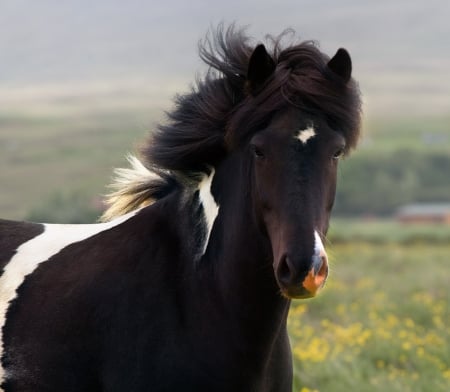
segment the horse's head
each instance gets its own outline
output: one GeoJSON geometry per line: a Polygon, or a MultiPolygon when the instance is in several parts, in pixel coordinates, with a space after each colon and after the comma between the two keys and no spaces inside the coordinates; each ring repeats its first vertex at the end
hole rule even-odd
{"type": "Polygon", "coordinates": [[[271,242],[273,255],[273,265],[277,282],[283,294],[289,297],[311,297],[324,285],[328,272],[328,263],[322,237],[327,231],[330,213],[334,200],[336,185],[337,163],[345,148],[345,140],[340,134],[334,131],[320,118],[307,115],[299,110],[291,109],[277,115],[267,126],[252,137],[248,151],[253,162],[253,194],[257,217],[267,232],[271,242]]]}
{"type": "MultiPolygon", "coordinates": [[[[338,158],[356,145],[359,133],[360,117],[360,100],[358,87],[351,77],[351,61],[347,52],[341,48],[331,60],[311,42],[304,42],[283,48],[279,40],[272,38],[273,49],[269,55],[263,45],[258,45],[252,52],[245,36],[230,29],[225,34],[220,30],[214,42],[208,41],[201,49],[202,59],[218,73],[210,72],[192,93],[177,98],[176,110],[170,113],[169,122],[152,135],[151,142],[144,151],[150,166],[164,168],[190,184],[194,173],[202,173],[198,196],[204,209],[204,228],[198,236],[202,245],[199,254],[214,258],[237,259],[240,255],[245,260],[272,260],[275,279],[282,293],[289,298],[311,297],[324,285],[328,272],[328,262],[323,243],[335,194],[338,158]],[[238,245],[224,248],[224,243],[238,245]]],[[[139,203],[142,197],[141,184],[136,189],[136,198],[139,203]]],[[[274,276],[266,274],[272,285],[274,276]]],[[[197,186],[191,186],[190,190],[198,190],[197,186]]],[[[233,273],[235,268],[226,263],[233,273]]]]}
{"type": "MultiPolygon", "coordinates": [[[[319,111],[294,105],[286,105],[284,109],[278,111],[249,138],[247,153],[251,161],[252,183],[252,195],[256,219],[263,232],[269,237],[272,250],[274,275],[283,295],[289,298],[306,298],[314,296],[324,285],[328,274],[328,260],[323,244],[323,240],[328,228],[329,219],[335,196],[338,160],[346,150],[346,139],[339,129],[335,129],[327,117],[319,111]]],[[[266,80],[274,70],[274,64],[261,45],[252,56],[249,67],[249,89],[255,89],[266,80]]],[[[342,78],[344,83],[350,78],[351,66],[350,58],[345,50],[340,50],[327,64],[328,68],[342,78]]]]}

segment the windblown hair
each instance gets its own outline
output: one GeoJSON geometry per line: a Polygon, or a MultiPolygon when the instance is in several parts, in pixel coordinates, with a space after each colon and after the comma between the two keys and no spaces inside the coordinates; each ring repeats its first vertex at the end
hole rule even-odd
{"type": "Polygon", "coordinates": [[[132,161],[135,170],[120,169],[117,173],[119,180],[108,202],[111,206],[102,217],[107,219],[128,212],[165,194],[173,188],[173,179],[183,174],[190,176],[194,173],[208,172],[209,168],[218,164],[230,150],[237,148],[273,116],[278,111],[290,105],[297,107],[310,114],[319,114],[327,120],[331,127],[341,133],[346,140],[347,152],[356,146],[359,136],[361,113],[361,101],[358,87],[354,80],[344,81],[327,67],[329,57],[322,53],[314,42],[308,41],[286,45],[282,44],[293,33],[290,29],[277,37],[267,36],[268,51],[276,65],[276,69],[256,95],[248,93],[247,72],[249,61],[255,47],[243,29],[237,29],[232,24],[227,30],[221,25],[199,45],[200,58],[210,67],[204,78],[199,80],[188,94],[175,96],[175,109],[168,113],[168,123],[158,127],[141,151],[142,164],[132,161]],[[147,175],[137,176],[147,170],[147,175]]]}

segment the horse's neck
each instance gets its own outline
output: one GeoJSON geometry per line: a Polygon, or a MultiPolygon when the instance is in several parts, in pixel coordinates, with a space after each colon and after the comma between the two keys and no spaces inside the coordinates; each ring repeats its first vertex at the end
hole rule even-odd
{"type": "MultiPolygon", "coordinates": [[[[161,258],[159,268],[168,272],[166,276],[174,276],[170,281],[170,295],[177,295],[176,302],[184,305],[177,308],[184,313],[180,317],[186,325],[192,326],[194,333],[209,333],[202,338],[213,341],[228,335],[230,352],[246,350],[257,361],[267,358],[273,352],[286,344],[286,320],[289,302],[280,295],[273,274],[270,245],[253,222],[251,208],[246,192],[227,183],[223,190],[228,193],[216,201],[219,208],[204,255],[198,256],[199,247],[196,242],[198,226],[195,212],[198,206],[183,192],[176,194],[149,207],[158,211],[158,217],[153,225],[160,227],[168,226],[166,232],[171,233],[172,243],[166,243],[168,253],[173,252],[181,257],[161,258]]],[[[263,368],[264,364],[255,364],[256,367],[263,368]]]]}
{"type": "MultiPolygon", "coordinates": [[[[286,321],[290,302],[281,296],[274,280],[271,260],[267,259],[266,246],[257,240],[257,234],[246,221],[237,222],[235,227],[228,226],[232,212],[223,206],[222,210],[219,214],[205,258],[201,262],[206,265],[207,275],[206,279],[209,283],[207,287],[207,292],[202,294],[209,296],[209,301],[216,301],[213,312],[215,317],[230,329],[226,336],[233,336],[229,343],[231,351],[234,346],[239,347],[253,361],[254,371],[266,371],[268,359],[287,349],[287,342],[286,321]]],[[[245,215],[240,211],[234,213],[245,215]]]]}
{"type": "MultiPolygon", "coordinates": [[[[216,291],[228,312],[242,321],[241,325],[248,328],[254,336],[254,327],[261,332],[260,336],[269,342],[280,329],[285,329],[289,301],[282,297],[275,280],[272,263],[271,248],[268,238],[263,234],[253,216],[253,209],[246,179],[234,177],[233,183],[228,182],[218,190],[227,193],[218,200],[219,210],[205,255],[201,260],[201,265],[212,272],[205,278],[213,283],[207,290],[216,291]]],[[[229,173],[244,173],[246,171],[228,167],[224,169],[229,173]]]]}

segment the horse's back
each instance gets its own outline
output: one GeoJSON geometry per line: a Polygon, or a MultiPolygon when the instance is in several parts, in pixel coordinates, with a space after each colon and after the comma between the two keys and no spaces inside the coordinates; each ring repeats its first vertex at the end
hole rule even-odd
{"type": "Polygon", "coordinates": [[[16,253],[18,248],[23,244],[38,236],[44,232],[44,226],[43,224],[27,222],[15,221],[0,219],[0,268],[2,273],[5,266],[16,253]]]}

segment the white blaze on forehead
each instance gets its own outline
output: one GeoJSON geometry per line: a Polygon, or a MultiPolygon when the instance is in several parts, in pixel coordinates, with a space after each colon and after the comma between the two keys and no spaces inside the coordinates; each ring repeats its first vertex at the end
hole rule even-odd
{"type": "MultiPolygon", "coordinates": [[[[17,290],[25,280],[26,276],[32,273],[39,265],[58,253],[64,248],[73,243],[81,241],[101,232],[107,230],[124,222],[136,214],[137,210],[109,222],[98,224],[63,225],[59,224],[44,224],[44,229],[43,233],[24,243],[18,248],[15,254],[4,268],[4,272],[0,278],[0,358],[2,357],[4,348],[3,337],[3,330],[6,320],[6,315],[11,301],[15,299],[17,294],[17,290]]],[[[5,376],[5,370],[0,365],[0,382],[5,376]]]]}
{"type": "Polygon", "coordinates": [[[199,198],[201,203],[203,207],[206,225],[206,236],[202,251],[202,255],[205,254],[208,244],[214,222],[218,215],[219,207],[216,202],[211,192],[211,185],[215,172],[212,168],[211,174],[203,178],[198,187],[199,193],[199,198]]]}
{"type": "Polygon", "coordinates": [[[315,130],[313,126],[308,126],[306,129],[302,130],[300,130],[296,133],[295,138],[299,140],[304,144],[306,144],[308,141],[310,139],[316,135],[316,134],[315,130]]]}

